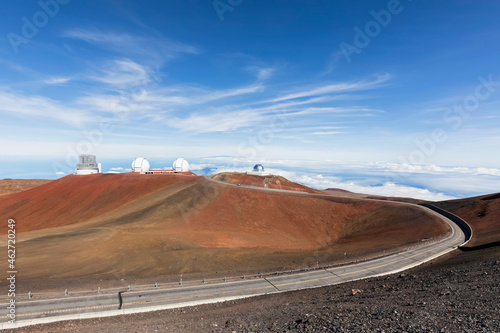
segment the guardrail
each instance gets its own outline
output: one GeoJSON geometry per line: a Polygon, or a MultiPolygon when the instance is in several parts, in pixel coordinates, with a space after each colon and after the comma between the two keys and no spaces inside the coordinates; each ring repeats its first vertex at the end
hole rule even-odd
{"type": "Polygon", "coordinates": [[[471,240],[473,233],[472,229],[468,223],[459,217],[447,211],[433,205],[426,203],[424,204],[420,204],[420,205],[430,209],[446,217],[458,225],[465,235],[465,242],[459,246],[461,247],[468,243],[471,240]]]}
{"type": "MultiPolygon", "coordinates": [[[[358,254],[353,258],[338,259],[330,262],[317,263],[316,265],[309,265],[281,270],[266,271],[259,273],[253,273],[236,276],[232,275],[213,278],[198,278],[194,279],[184,275],[185,280],[181,279],[176,281],[167,281],[160,279],[156,283],[140,284],[133,284],[117,286],[102,287],[102,286],[90,289],[68,289],[63,286],[60,291],[25,293],[20,293],[17,297],[18,301],[41,300],[52,300],[70,297],[92,296],[99,295],[103,296],[107,295],[133,291],[149,291],[171,289],[182,287],[205,285],[220,283],[271,277],[276,276],[290,275],[298,273],[321,270],[374,260],[380,258],[398,254],[421,246],[435,243],[447,236],[441,235],[431,239],[419,239],[417,243],[412,244],[390,251],[386,250],[375,253],[358,254]]],[[[0,296],[0,304],[9,300],[0,296]]]]}

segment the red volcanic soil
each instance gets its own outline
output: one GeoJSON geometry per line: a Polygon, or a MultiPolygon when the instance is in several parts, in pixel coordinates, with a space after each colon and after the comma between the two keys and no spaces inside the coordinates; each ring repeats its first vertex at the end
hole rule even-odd
{"type": "Polygon", "coordinates": [[[0,196],[19,192],[27,190],[47,183],[52,180],[34,179],[5,179],[0,181],[0,196]]]}
{"type": "MultiPolygon", "coordinates": [[[[216,272],[257,272],[285,267],[289,269],[303,266],[310,262],[330,262],[341,259],[346,250],[351,258],[406,246],[424,238],[437,238],[447,233],[448,227],[436,217],[416,207],[387,202],[312,195],[299,192],[287,193],[227,185],[211,181],[203,177],[182,175],[145,175],[129,173],[121,174],[71,175],[27,191],[4,196],[0,202],[0,218],[5,221],[9,218],[16,219],[16,248],[21,254],[15,259],[24,280],[35,281],[56,281],[60,279],[92,279],[153,278],[161,275],[204,274],[216,272]]],[[[280,186],[308,190],[303,186],[278,178],[280,186]]],[[[6,262],[0,262],[0,270],[6,270],[6,262]]],[[[0,246],[5,245],[6,240],[0,240],[0,246]]]]}
{"type": "MultiPolygon", "coordinates": [[[[182,182],[195,182],[200,177],[194,176],[166,175],[144,175],[132,173],[116,174],[70,175],[29,190],[2,197],[0,204],[0,216],[6,216],[19,221],[16,232],[23,232],[45,228],[57,227],[82,222],[110,211],[138,198],[165,187],[182,182]]],[[[0,234],[6,234],[5,224],[0,230],[0,234]]]]}
{"type": "Polygon", "coordinates": [[[317,190],[292,182],[281,176],[273,175],[260,176],[242,173],[234,172],[225,172],[213,176],[214,180],[226,182],[235,184],[239,184],[259,187],[279,189],[286,190],[290,190],[302,192],[313,193],[324,193],[324,192],[317,190]]]}
{"type": "Polygon", "coordinates": [[[464,219],[473,228],[473,236],[471,242],[466,246],[472,247],[500,241],[500,193],[463,199],[445,201],[433,203],[432,204],[450,212],[464,219]]]}
{"type": "Polygon", "coordinates": [[[197,243],[209,247],[270,247],[284,249],[313,249],[327,246],[339,238],[339,233],[343,224],[357,216],[373,209],[381,204],[375,203],[340,203],[322,199],[300,195],[284,195],[280,193],[267,192],[256,190],[227,187],[221,190],[219,194],[207,208],[191,219],[189,224],[181,225],[174,230],[185,235],[197,243]]]}
{"type": "Polygon", "coordinates": [[[427,202],[424,200],[401,197],[391,197],[374,195],[359,193],[352,192],[345,190],[333,188],[329,188],[324,191],[336,197],[341,197],[357,199],[367,199],[384,200],[400,202],[416,204],[421,204],[427,202]]]}
{"type": "Polygon", "coordinates": [[[283,249],[296,249],[311,250],[328,248],[341,242],[348,243],[353,237],[372,236],[376,234],[390,233],[402,240],[407,241],[418,233],[421,238],[426,238],[425,234],[439,235],[446,233],[447,227],[433,217],[423,213],[417,208],[375,201],[364,201],[330,197],[313,197],[301,195],[287,194],[248,189],[224,187],[205,209],[190,219],[188,224],[178,225],[173,231],[183,235],[196,243],[206,247],[269,247],[283,249]],[[419,230],[413,230],[411,237],[408,231],[418,226],[419,230]]]}

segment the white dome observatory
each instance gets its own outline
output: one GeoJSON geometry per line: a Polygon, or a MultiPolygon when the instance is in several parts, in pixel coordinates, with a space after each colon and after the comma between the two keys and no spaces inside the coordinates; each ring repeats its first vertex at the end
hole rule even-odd
{"type": "Polygon", "coordinates": [[[189,171],[189,164],[185,159],[181,158],[177,158],[174,162],[172,168],[174,172],[185,172],[189,171]]]}
{"type": "Polygon", "coordinates": [[[139,157],[134,160],[132,164],[132,171],[135,172],[146,172],[150,170],[150,164],[145,158],[139,157]]]}

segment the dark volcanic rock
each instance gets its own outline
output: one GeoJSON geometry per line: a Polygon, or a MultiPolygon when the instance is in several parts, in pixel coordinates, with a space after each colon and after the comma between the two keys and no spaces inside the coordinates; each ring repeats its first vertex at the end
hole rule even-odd
{"type": "Polygon", "coordinates": [[[500,246],[474,251],[463,252],[457,251],[433,262],[401,274],[358,281],[327,287],[259,297],[208,305],[115,317],[63,322],[36,326],[15,330],[19,332],[179,332],[500,332],[500,308],[498,300],[500,293],[500,266],[498,262],[500,246]],[[353,295],[353,290],[363,291],[353,295]]]}

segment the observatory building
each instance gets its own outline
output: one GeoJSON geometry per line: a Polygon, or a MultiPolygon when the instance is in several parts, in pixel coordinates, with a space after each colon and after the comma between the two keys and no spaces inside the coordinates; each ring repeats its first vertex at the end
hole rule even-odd
{"type": "Polygon", "coordinates": [[[96,156],[94,155],[79,155],[78,159],[78,163],[76,167],[76,174],[79,175],[85,175],[101,173],[101,163],[96,163],[96,156]]]}
{"type": "Polygon", "coordinates": [[[150,164],[145,158],[139,157],[134,160],[132,164],[132,170],[133,172],[137,172],[144,173],[149,171],[150,169],[150,164]]]}
{"type": "Polygon", "coordinates": [[[270,175],[270,173],[266,172],[262,164],[256,164],[253,168],[253,170],[252,171],[248,171],[247,174],[263,176],[268,175],[270,175]]]}
{"type": "Polygon", "coordinates": [[[181,158],[177,158],[174,162],[171,169],[164,170],[160,169],[150,169],[150,163],[144,158],[140,157],[135,159],[132,164],[132,171],[137,172],[143,174],[163,174],[184,173],[189,172],[189,163],[185,159],[181,158]]]}
{"type": "Polygon", "coordinates": [[[188,172],[189,170],[189,163],[183,158],[178,158],[174,161],[172,169],[175,172],[188,172]]]}

